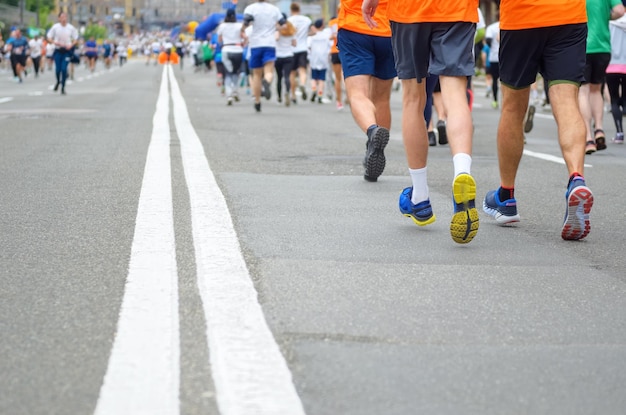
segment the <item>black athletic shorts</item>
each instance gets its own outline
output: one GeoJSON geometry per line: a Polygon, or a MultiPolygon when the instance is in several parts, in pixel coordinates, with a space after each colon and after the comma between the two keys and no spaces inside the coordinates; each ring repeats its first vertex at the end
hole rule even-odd
{"type": "Polygon", "coordinates": [[[500,30],[501,37],[499,54],[500,70],[500,79],[503,84],[519,89],[528,87],[536,81],[536,76],[538,72],[549,82],[564,81],[579,83],[584,82],[584,71],[586,59],[587,24],[571,24],[558,26],[518,30],[500,30]]]}
{"type": "Polygon", "coordinates": [[[586,55],[586,63],[584,71],[584,83],[598,84],[602,84],[605,80],[606,70],[610,62],[611,58],[611,53],[593,53],[586,55]]]}
{"type": "Polygon", "coordinates": [[[294,71],[298,69],[299,68],[307,68],[308,64],[308,54],[307,50],[302,52],[295,52],[293,58],[293,63],[292,70],[294,71]]]}

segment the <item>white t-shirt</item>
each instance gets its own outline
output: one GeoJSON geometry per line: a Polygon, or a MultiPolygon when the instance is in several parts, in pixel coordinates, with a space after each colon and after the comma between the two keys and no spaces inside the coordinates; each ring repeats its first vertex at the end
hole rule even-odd
{"type": "Polygon", "coordinates": [[[238,22],[224,22],[219,25],[217,29],[218,36],[222,36],[222,52],[241,52],[243,51],[241,31],[242,23],[238,22]]]}
{"type": "Polygon", "coordinates": [[[276,47],[275,33],[277,29],[276,25],[282,18],[282,14],[278,7],[265,2],[258,2],[248,5],[244,10],[244,15],[251,15],[254,19],[252,23],[252,30],[249,39],[249,44],[250,48],[265,47],[276,47]]]}
{"type": "Polygon", "coordinates": [[[249,61],[251,56],[251,49],[249,45],[249,41],[253,28],[252,26],[248,26],[245,30],[244,32],[248,41],[248,45],[246,49],[246,53],[245,58],[246,61],[249,61]]]}
{"type": "Polygon", "coordinates": [[[312,22],[310,18],[306,16],[297,14],[299,15],[291,15],[288,19],[297,29],[296,36],[295,34],[297,43],[294,48],[294,52],[302,52],[307,51],[307,41],[308,35],[312,22]]]}
{"type": "Polygon", "coordinates": [[[127,51],[128,49],[126,45],[121,44],[119,45],[118,45],[116,50],[121,57],[127,57],[128,53],[127,51]]]}
{"type": "Polygon", "coordinates": [[[42,48],[43,44],[41,39],[32,39],[29,41],[30,55],[33,59],[34,58],[40,57],[42,54],[42,48]]]}
{"type": "Polygon", "coordinates": [[[329,56],[332,43],[331,39],[332,33],[330,29],[324,29],[311,36],[308,38],[310,67],[317,70],[326,69],[328,68],[329,56]]]}
{"type": "Polygon", "coordinates": [[[193,57],[193,55],[197,55],[199,50],[201,46],[201,42],[199,40],[195,39],[191,41],[189,45],[189,52],[193,57]]]}
{"type": "Polygon", "coordinates": [[[68,23],[64,26],[59,23],[55,23],[48,32],[47,36],[50,41],[54,43],[57,42],[63,47],[70,48],[74,41],[78,40],[78,32],[75,27],[68,23]]]}
{"type": "Polygon", "coordinates": [[[46,57],[50,57],[51,58],[53,56],[55,48],[55,45],[52,43],[50,42],[46,44],[46,57]]]}
{"type": "Polygon", "coordinates": [[[487,26],[485,34],[485,38],[492,38],[491,43],[489,57],[488,56],[489,62],[499,62],[499,54],[500,38],[500,34],[499,21],[487,26]]]}
{"type": "Polygon", "coordinates": [[[276,49],[276,58],[283,58],[293,56],[293,51],[292,40],[294,39],[294,35],[288,36],[279,35],[277,42],[276,49]]]}

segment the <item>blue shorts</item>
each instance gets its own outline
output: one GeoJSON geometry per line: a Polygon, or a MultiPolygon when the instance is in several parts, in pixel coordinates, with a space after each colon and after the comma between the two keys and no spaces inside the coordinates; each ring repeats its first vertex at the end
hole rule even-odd
{"type": "Polygon", "coordinates": [[[259,47],[257,48],[251,48],[250,51],[251,53],[249,61],[249,67],[252,69],[258,68],[262,68],[266,63],[270,62],[274,62],[276,59],[276,49],[273,47],[259,47]]]}
{"type": "Polygon", "coordinates": [[[393,79],[396,75],[396,70],[394,64],[394,58],[392,50],[391,38],[361,34],[343,29],[338,30],[337,46],[344,76],[344,78],[359,75],[369,75],[382,80],[386,80],[393,79]]]}
{"type": "Polygon", "coordinates": [[[326,75],[327,69],[311,69],[311,79],[314,80],[318,80],[323,81],[326,79],[326,75]]]}

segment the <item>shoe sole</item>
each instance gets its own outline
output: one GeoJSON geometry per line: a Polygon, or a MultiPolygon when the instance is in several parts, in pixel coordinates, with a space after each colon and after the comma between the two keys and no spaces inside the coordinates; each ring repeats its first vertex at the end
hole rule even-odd
{"type": "Polygon", "coordinates": [[[433,223],[436,221],[436,217],[434,214],[429,218],[427,220],[421,221],[414,216],[410,214],[402,214],[405,216],[411,218],[414,223],[418,226],[425,226],[433,223]]]}
{"type": "Polygon", "coordinates": [[[519,214],[512,216],[508,216],[501,213],[496,209],[489,207],[483,200],[483,211],[495,219],[497,223],[501,225],[505,225],[515,223],[520,221],[520,217],[519,214]]]}
{"type": "Polygon", "coordinates": [[[450,231],[452,239],[457,243],[463,244],[471,242],[478,232],[479,224],[479,217],[477,209],[475,208],[476,184],[474,179],[471,175],[463,173],[458,175],[454,180],[453,185],[453,199],[456,206],[450,225],[450,231]]]}
{"type": "Polygon", "coordinates": [[[386,163],[386,159],[384,153],[384,149],[388,143],[389,139],[389,130],[382,128],[380,128],[373,136],[367,151],[364,164],[365,164],[365,173],[364,178],[368,181],[377,181],[377,178],[383,173],[386,163]]]}
{"type": "Polygon", "coordinates": [[[439,139],[439,143],[440,145],[444,145],[448,144],[447,132],[445,124],[441,126],[438,126],[436,127],[438,132],[439,139]]]}
{"type": "Polygon", "coordinates": [[[531,105],[528,109],[528,115],[526,121],[524,125],[524,131],[525,133],[529,133],[533,128],[533,122],[534,116],[536,109],[534,105],[531,105]]]}
{"type": "Polygon", "coordinates": [[[589,216],[593,203],[594,199],[590,189],[585,186],[579,186],[572,191],[568,197],[567,202],[567,206],[566,217],[563,226],[561,235],[564,240],[580,240],[586,237],[590,231],[590,223],[589,216]]]}
{"type": "Polygon", "coordinates": [[[267,99],[265,100],[270,100],[271,98],[271,92],[270,85],[267,81],[263,79],[262,82],[262,95],[267,99]]]}

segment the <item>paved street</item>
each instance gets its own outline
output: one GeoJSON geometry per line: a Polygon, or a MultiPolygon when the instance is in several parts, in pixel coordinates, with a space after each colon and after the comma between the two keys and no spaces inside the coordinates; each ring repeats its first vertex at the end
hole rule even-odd
{"type": "MultiPolygon", "coordinates": [[[[194,73],[191,67],[166,69],[131,59],[127,66],[91,73],[79,67],[65,97],[53,92],[52,72],[14,84],[8,71],[0,74],[0,414],[286,414],[330,415],[461,414],[623,414],[626,408],[626,257],[623,246],[626,218],[622,194],[626,147],[609,143],[615,131],[610,113],[604,115],[609,148],[587,157],[586,179],[595,196],[589,237],[570,243],[560,239],[566,179],[551,113],[539,107],[528,140],[515,191],[522,222],[502,228],[481,211],[479,235],[468,245],[455,245],[450,236],[452,163],[448,145],[432,147],[429,156],[429,187],[437,222],[421,229],[398,212],[398,194],[410,184],[401,137],[401,92],[392,94],[393,123],[385,171],[376,184],[362,180],[365,139],[347,109],[337,112],[334,105],[302,102],[285,109],[272,98],[257,115],[248,96],[229,108],[218,90],[214,73],[194,73]]],[[[491,108],[480,79],[475,85],[473,174],[478,184],[479,205],[486,192],[499,186],[495,138],[499,112],[491,108]]]]}

